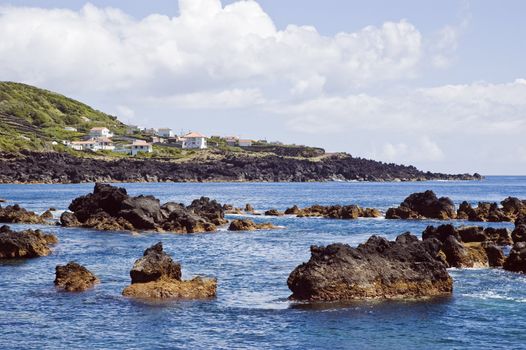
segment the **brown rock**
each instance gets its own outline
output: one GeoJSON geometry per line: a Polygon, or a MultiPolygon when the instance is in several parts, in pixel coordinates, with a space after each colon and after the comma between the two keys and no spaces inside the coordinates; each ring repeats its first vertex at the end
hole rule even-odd
{"type": "Polygon", "coordinates": [[[39,230],[28,230],[17,232],[11,230],[9,226],[2,226],[0,229],[0,259],[34,258],[35,257],[48,256],[51,252],[50,246],[58,242],[56,236],[48,234],[45,234],[39,230]]]}
{"type": "Polygon", "coordinates": [[[130,273],[132,284],[124,289],[122,293],[126,297],[165,299],[169,298],[184,299],[203,299],[215,297],[217,288],[217,281],[214,279],[208,279],[197,277],[188,281],[181,280],[181,269],[180,264],[174,262],[171,257],[164,253],[162,243],[157,244],[145,250],[143,257],[136,261],[130,273]]]}
{"type": "Polygon", "coordinates": [[[271,209],[266,211],[265,212],[264,214],[268,216],[281,216],[285,215],[281,212],[275,209],[271,209]]]}
{"type": "Polygon", "coordinates": [[[162,280],[145,283],[140,283],[132,284],[124,289],[122,294],[127,297],[141,298],[146,299],[204,299],[215,298],[217,291],[217,281],[213,279],[205,279],[200,277],[196,277],[189,281],[169,280],[160,279],[162,280]]]}
{"type": "Polygon", "coordinates": [[[265,223],[257,224],[252,221],[253,220],[248,219],[245,219],[241,220],[233,220],[230,225],[229,227],[229,231],[243,231],[266,230],[270,230],[277,229],[277,227],[270,223],[265,223]]]}
{"type": "Polygon", "coordinates": [[[21,207],[17,204],[13,205],[4,207],[0,207],[0,222],[5,223],[17,223],[38,224],[42,224],[46,223],[46,220],[37,214],[31,211],[29,211],[21,207]]]}
{"type": "Polygon", "coordinates": [[[340,301],[345,300],[423,298],[452,294],[452,280],[448,273],[444,264],[438,258],[440,243],[434,239],[419,241],[417,237],[407,233],[397,237],[396,241],[392,242],[380,237],[372,236],[366,243],[353,248],[345,244],[333,244],[326,247],[311,246],[311,260],[297,267],[290,275],[287,282],[293,293],[290,299],[313,301],[340,301]]]}
{"type": "Polygon", "coordinates": [[[513,247],[505,261],[503,267],[504,269],[509,271],[516,272],[526,273],[526,242],[518,242],[513,245],[513,247]]]}
{"type": "Polygon", "coordinates": [[[56,265],[56,277],[54,284],[59,288],[64,290],[68,292],[78,292],[87,290],[91,288],[96,284],[100,282],[98,278],[86,268],[74,262],[69,262],[66,266],[56,265]]]}
{"type": "Polygon", "coordinates": [[[386,219],[416,219],[427,218],[443,220],[455,219],[457,217],[453,201],[446,197],[438,198],[433,191],[429,190],[421,193],[414,193],[409,196],[402,202],[398,208],[390,208],[386,214],[386,219]]]}

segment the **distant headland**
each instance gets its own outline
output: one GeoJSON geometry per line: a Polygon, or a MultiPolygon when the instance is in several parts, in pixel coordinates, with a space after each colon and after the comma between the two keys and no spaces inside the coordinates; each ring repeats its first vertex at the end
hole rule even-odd
{"type": "Polygon", "coordinates": [[[157,129],[124,124],[115,117],[96,110],[82,103],[55,93],[20,83],[0,82],[0,183],[53,183],[106,182],[199,182],[226,181],[297,182],[322,181],[415,181],[438,180],[481,180],[480,174],[448,174],[425,172],[411,166],[391,164],[355,157],[345,153],[327,153],[321,148],[287,144],[275,141],[243,139],[235,136],[207,136],[195,131],[177,134],[170,128],[157,129]]]}

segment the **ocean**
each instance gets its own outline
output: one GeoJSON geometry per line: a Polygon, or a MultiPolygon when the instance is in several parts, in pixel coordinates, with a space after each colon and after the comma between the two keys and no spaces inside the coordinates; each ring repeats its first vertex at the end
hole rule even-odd
{"type": "MultiPolygon", "coordinates": [[[[381,235],[391,239],[407,230],[419,236],[427,225],[438,225],[444,222],[430,220],[414,221],[374,219],[342,220],[265,216],[251,218],[257,222],[268,221],[285,228],[280,230],[249,232],[229,232],[224,229],[216,233],[183,235],[150,233],[134,234],[33,225],[11,225],[13,229],[39,228],[57,235],[60,241],[50,256],[29,260],[0,262],[0,343],[2,349],[379,349],[526,349],[526,276],[497,269],[450,269],[454,281],[454,292],[451,297],[419,301],[393,302],[359,302],[343,304],[305,304],[290,302],[286,280],[291,271],[310,257],[309,246],[340,242],[357,245],[372,235],[381,235]],[[196,275],[211,276],[218,278],[217,299],[206,301],[143,302],[122,297],[121,292],[130,283],[129,270],[146,248],[159,241],[163,242],[165,251],[182,264],[183,279],[196,275]],[[56,264],[66,264],[70,259],[84,265],[100,278],[101,283],[92,290],[82,293],[57,292],[53,284],[56,264]]],[[[282,210],[295,204],[301,207],[316,204],[355,204],[382,209],[397,205],[411,193],[431,189],[440,196],[448,196],[456,202],[500,201],[509,195],[526,199],[526,177],[489,177],[479,182],[424,182],[392,183],[344,182],[322,183],[146,183],[120,184],[132,195],[151,194],[163,201],[189,202],[204,195],[240,207],[250,202],[257,211],[273,208],[282,210]]],[[[52,206],[62,212],[76,196],[92,192],[93,184],[67,185],[0,185],[0,197],[34,211],[42,212],[52,206]]],[[[513,227],[508,223],[491,223],[480,226],[513,227]]],[[[455,226],[467,223],[455,220],[455,226]]]]}

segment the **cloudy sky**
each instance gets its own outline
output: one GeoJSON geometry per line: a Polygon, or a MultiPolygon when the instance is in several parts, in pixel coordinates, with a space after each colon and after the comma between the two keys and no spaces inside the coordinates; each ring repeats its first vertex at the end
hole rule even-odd
{"type": "Polygon", "coordinates": [[[211,135],[230,135],[310,145],[390,162],[413,164],[425,170],[452,172],[480,172],[486,174],[526,174],[526,70],[524,45],[526,36],[526,2],[519,0],[436,1],[382,0],[355,1],[329,0],[260,0],[256,1],[184,0],[129,1],[95,0],[88,3],[80,0],[0,0],[0,80],[20,81],[66,94],[133,124],[156,127],[170,127],[178,131],[195,130],[211,135]]]}

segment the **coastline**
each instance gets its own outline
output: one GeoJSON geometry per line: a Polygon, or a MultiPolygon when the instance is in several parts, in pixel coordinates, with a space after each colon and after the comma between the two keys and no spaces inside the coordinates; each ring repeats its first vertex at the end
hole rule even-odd
{"type": "Polygon", "coordinates": [[[0,154],[0,184],[57,184],[102,182],[113,183],[204,183],[219,182],[255,183],[340,182],[404,182],[478,180],[484,179],[478,174],[449,174],[425,172],[411,166],[389,164],[340,154],[317,160],[290,158],[273,155],[252,157],[247,155],[225,154],[213,159],[194,159],[186,161],[165,161],[150,159],[115,159],[79,158],[65,153],[47,152],[33,152],[25,151],[18,155],[6,153],[0,154]]]}

